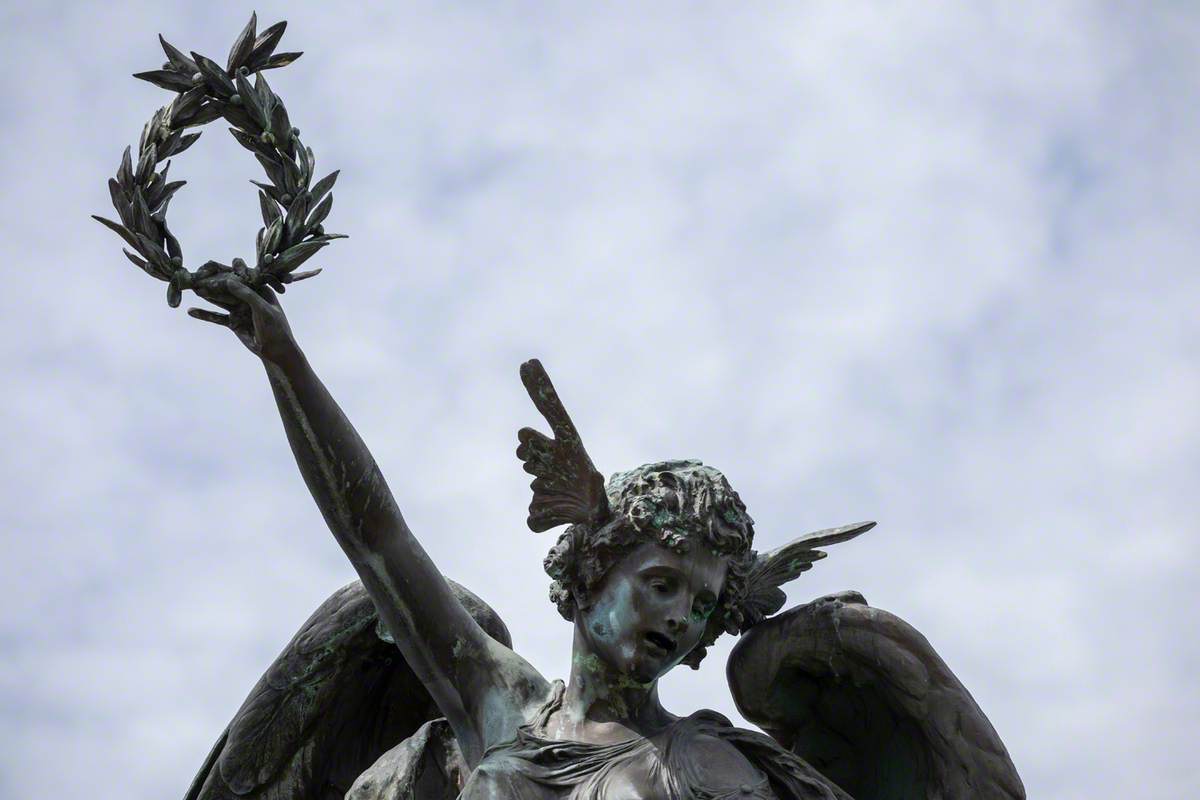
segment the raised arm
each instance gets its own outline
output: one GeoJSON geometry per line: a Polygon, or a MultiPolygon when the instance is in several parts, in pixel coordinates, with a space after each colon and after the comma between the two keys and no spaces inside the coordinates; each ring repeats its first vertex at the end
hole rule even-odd
{"type": "Polygon", "coordinates": [[[240,283],[231,281],[228,290],[245,304],[226,315],[194,309],[189,312],[193,317],[228,326],[264,363],[288,439],[301,472],[331,531],[358,573],[403,654],[449,720],[468,761],[474,765],[487,746],[512,734],[525,720],[526,709],[547,691],[546,681],[518,655],[488,637],[456,599],[443,576],[410,531],[372,455],[297,346],[278,300],[267,288],[262,296],[240,283]]]}

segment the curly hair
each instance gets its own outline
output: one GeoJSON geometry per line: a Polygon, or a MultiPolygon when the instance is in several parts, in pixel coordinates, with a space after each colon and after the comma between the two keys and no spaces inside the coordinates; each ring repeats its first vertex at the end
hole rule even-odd
{"type": "Polygon", "coordinates": [[[653,542],[682,554],[699,545],[730,559],[724,588],[699,644],[682,661],[696,670],[709,647],[723,632],[736,632],[742,616],[738,601],[753,560],[753,522],[741,500],[722,473],[695,460],[677,460],[650,464],[612,475],[605,487],[612,515],[599,528],[575,523],[564,532],[544,560],[544,568],[551,578],[550,597],[564,618],[573,622],[579,601],[584,604],[609,571],[623,556],[645,542],[653,542]]]}

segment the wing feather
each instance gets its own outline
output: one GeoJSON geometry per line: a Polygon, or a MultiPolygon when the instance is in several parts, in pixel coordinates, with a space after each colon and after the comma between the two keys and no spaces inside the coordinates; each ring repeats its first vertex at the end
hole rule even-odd
{"type": "MultiPolygon", "coordinates": [[[[251,691],[206,760],[186,796],[186,800],[230,800],[234,798],[308,800],[341,799],[357,777],[389,749],[441,714],[392,641],[382,635],[376,608],[359,581],[338,590],[314,612],[251,691]]],[[[460,601],[490,635],[507,645],[511,642],[506,628],[490,608],[466,589],[450,582],[460,601]]]]}
{"type": "Polygon", "coordinates": [[[523,463],[524,470],[535,477],[530,485],[533,492],[527,522],[532,531],[539,532],[564,524],[586,523],[594,525],[607,517],[609,510],[603,477],[595,468],[583,445],[578,433],[541,363],[535,359],[522,364],[520,370],[521,379],[532,401],[551,427],[553,439],[529,427],[519,429],[517,455],[523,463]]]}
{"type": "Polygon", "coordinates": [[[978,798],[982,800],[1025,800],[1023,785],[1000,738],[973,698],[920,633],[895,615],[868,606],[860,594],[849,591],[794,608],[754,627],[735,647],[726,666],[731,689],[739,711],[859,800],[894,800],[898,798],[978,798]]]}
{"type": "Polygon", "coordinates": [[[872,529],[876,522],[861,522],[833,528],[824,529],[807,534],[777,549],[758,556],[746,580],[744,598],[741,603],[743,618],[741,629],[745,631],[778,611],[786,601],[786,595],[780,587],[812,568],[815,562],[826,557],[826,553],[818,548],[850,540],[872,529]]]}

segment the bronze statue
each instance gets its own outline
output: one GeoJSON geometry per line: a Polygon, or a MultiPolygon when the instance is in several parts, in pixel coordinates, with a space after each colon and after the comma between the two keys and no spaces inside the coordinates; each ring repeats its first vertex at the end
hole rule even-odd
{"type": "Polygon", "coordinates": [[[314,158],[260,72],[292,63],[299,53],[275,53],[285,22],[258,33],[254,16],[231,48],[226,68],[194,52],[190,58],[162,40],[167,63],[137,76],[178,93],[145,127],[135,167],[129,150],[109,187],[120,222],[98,218],[136,250],[126,257],[166,284],[172,307],[189,288],[227,312],[191,309],[191,316],[228,327],[262,360],[301,473],[335,537],[362,580],[337,592],[313,614],[252,691],[201,767],[186,799],[469,800],[797,799],[916,800],[1024,798],[1023,788],[1003,745],[975,702],[918,632],[849,591],[777,614],[786,599],[780,588],[826,555],[819,548],[857,537],[875,523],[863,523],[811,533],[770,554],[753,551],[754,523],[723,474],[694,460],[651,463],[603,480],[540,362],[522,364],[520,377],[553,436],[522,428],[517,454],[533,478],[528,524],[535,532],[568,525],[545,560],[553,602],[575,629],[569,680],[551,682],[513,650],[505,626],[483,601],[441,575],[407,525],[372,456],[298,348],[275,292],[316,273],[294,270],[335,237],[323,231],[336,172],[312,185],[314,158]],[[165,221],[167,204],[182,182],[168,183],[156,163],[187,148],[198,135],[183,132],[222,117],[262,165],[272,183],[259,185],[264,226],[257,239],[255,264],[210,262],[191,273],[165,221]],[[729,682],[740,711],[768,733],[741,730],[711,710],[679,718],[661,707],[656,681],[679,663],[697,667],[710,644],[724,632],[743,635],[727,663],[729,682]]]}
{"type": "Polygon", "coordinates": [[[528,526],[537,532],[568,524],[545,561],[554,603],[575,628],[569,680],[549,681],[512,649],[505,626],[480,599],[444,578],[411,532],[368,449],[309,365],[271,288],[252,289],[231,276],[226,289],[238,301],[221,314],[191,310],[196,318],[226,326],[263,362],[300,472],[361,581],[337,592],[316,611],[252,691],[206,760],[186,798],[349,798],[353,800],[518,798],[522,800],[661,798],[1024,798],[1023,788],[1003,745],[979,708],[918,632],[849,591],[774,615],[786,599],[779,588],[826,555],[817,548],[854,538],[874,525],[866,523],[816,532],[766,556],[753,551],[753,520],[722,474],[694,460],[649,464],[603,481],[540,363],[522,364],[521,378],[554,437],[522,428],[517,453],[533,480],[528,526]],[[708,646],[723,632],[745,634],[728,661],[729,683],[741,712],[771,735],[739,729],[711,710],[677,718],[658,703],[657,680],[677,664],[698,665],[708,646]]]}

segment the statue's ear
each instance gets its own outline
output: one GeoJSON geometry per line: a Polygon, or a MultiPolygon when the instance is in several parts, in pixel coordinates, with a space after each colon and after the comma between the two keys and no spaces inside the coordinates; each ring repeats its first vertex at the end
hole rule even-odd
{"type": "Polygon", "coordinates": [[[527,426],[518,432],[519,445],[516,452],[526,471],[534,476],[531,486],[533,497],[530,503],[527,524],[533,531],[540,532],[564,524],[583,524],[593,528],[606,522],[610,513],[603,476],[597,471],[583,446],[578,433],[540,362],[535,359],[522,364],[520,371],[522,381],[530,397],[550,426],[553,439],[527,426]]]}

